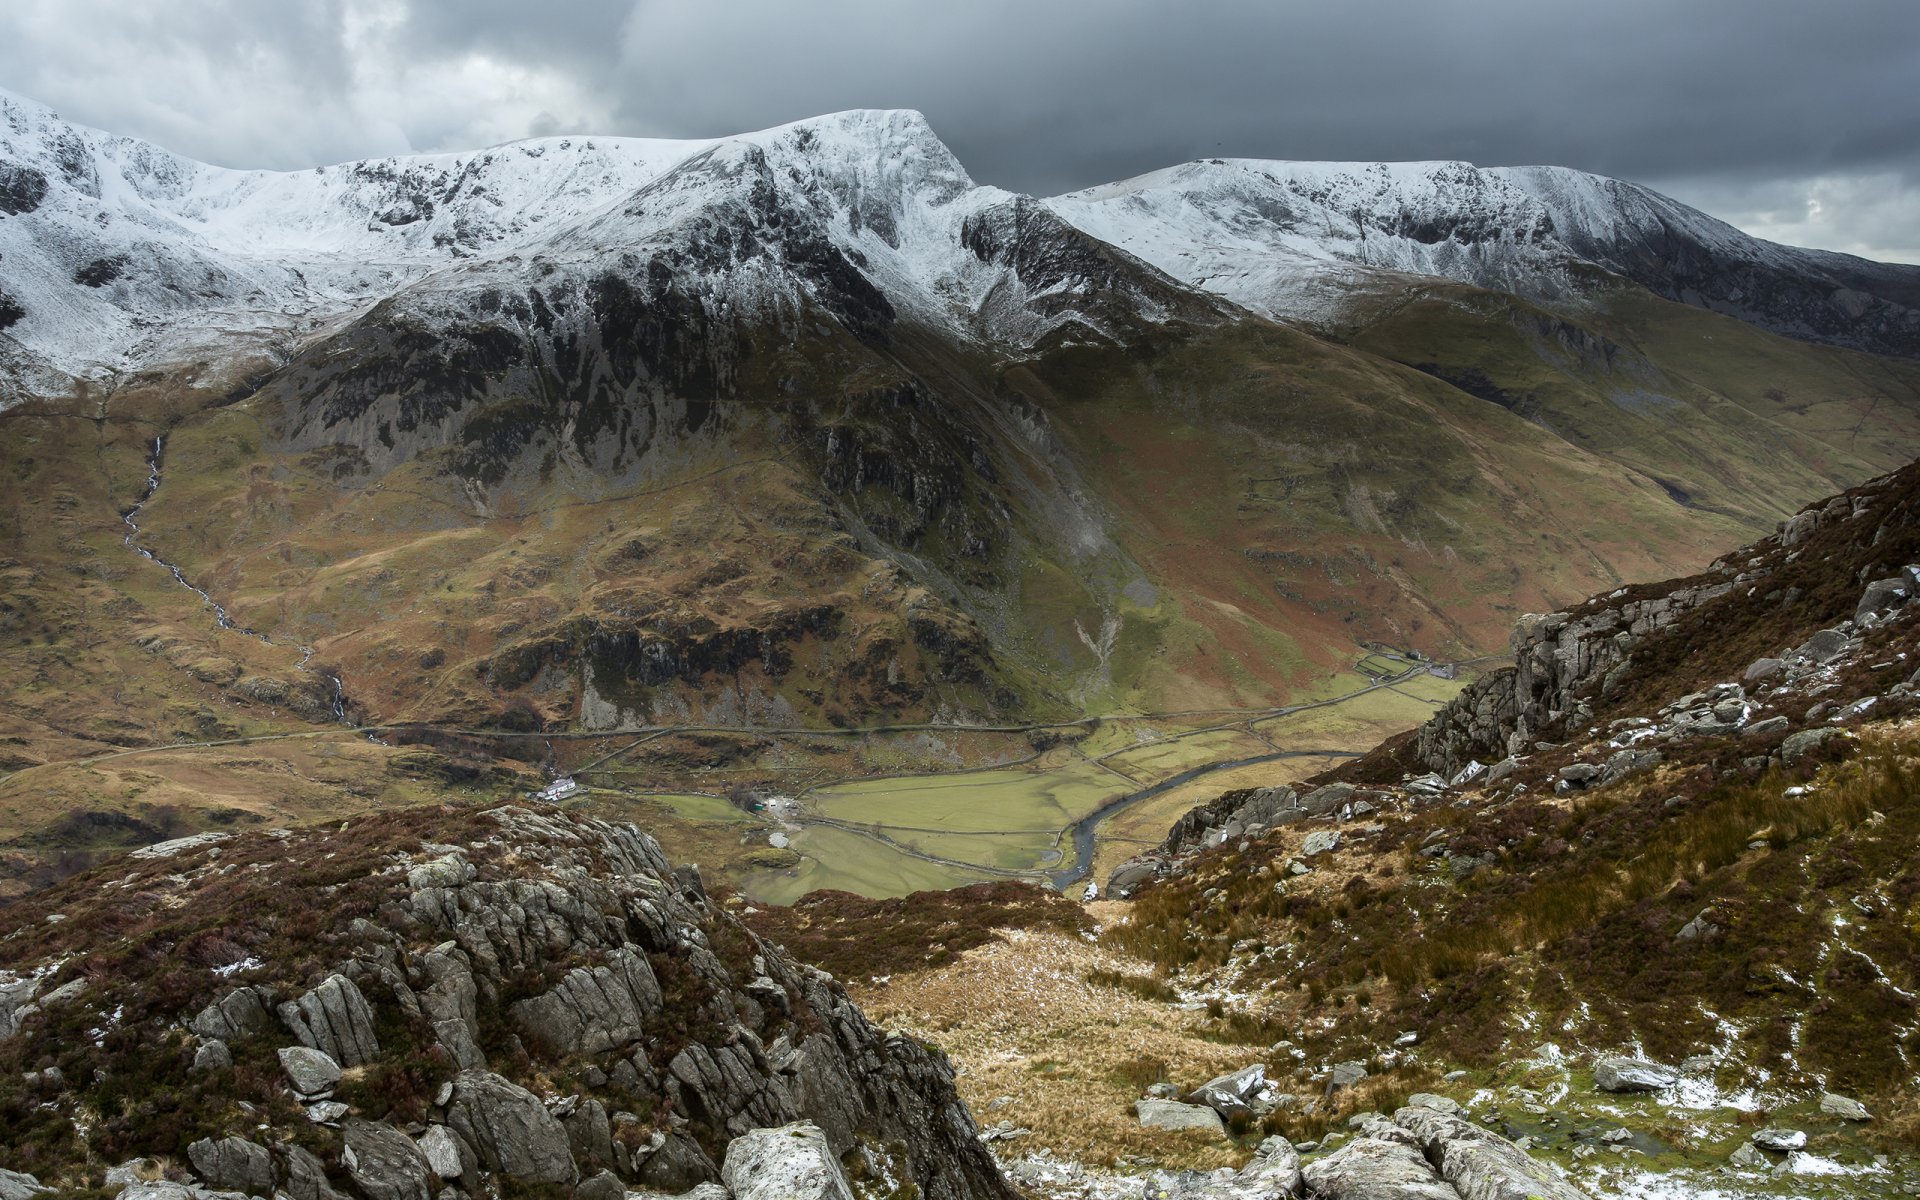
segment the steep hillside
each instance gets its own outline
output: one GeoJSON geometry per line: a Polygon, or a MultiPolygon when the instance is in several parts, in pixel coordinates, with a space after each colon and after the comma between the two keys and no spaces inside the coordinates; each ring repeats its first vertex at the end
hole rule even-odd
{"type": "MultiPolygon", "coordinates": [[[[1515,632],[1516,666],[1485,675],[1425,726],[1305,786],[1231,792],[1182,819],[1160,850],[1116,872],[1111,886],[1138,895],[1113,943],[1155,961],[1176,987],[1235,997],[1230,1007],[1299,1043],[1307,1063],[1391,1055],[1499,1084],[1488,1100],[1511,1126],[1526,1128],[1530,1104],[1603,1106],[1666,1171],[1702,1171],[1747,1143],[1742,1124],[1772,1123],[1812,1136],[1733,1153],[1735,1174],[1751,1183],[1776,1170],[1828,1173],[1837,1195],[1910,1177],[1909,1159],[1875,1165],[1868,1148],[1911,1150],[1915,973],[1920,948],[1902,914],[1920,880],[1920,744],[1913,727],[1920,571],[1920,465],[1803,509],[1772,536],[1687,579],[1618,589],[1565,611],[1527,618],[1515,632]],[[1640,1079],[1617,1085],[1620,1056],[1647,1061],[1640,1079]],[[1625,1090],[1650,1096],[1632,1107],[1602,1094],[1625,1090]],[[1830,1166],[1780,1155],[1806,1146],[1830,1166]]],[[[1578,1120],[1570,1133],[1531,1130],[1535,1143],[1583,1157],[1578,1120]]]]}

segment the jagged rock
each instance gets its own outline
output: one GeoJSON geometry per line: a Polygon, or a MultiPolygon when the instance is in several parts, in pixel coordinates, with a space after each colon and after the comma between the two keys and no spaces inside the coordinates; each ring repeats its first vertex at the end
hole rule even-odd
{"type": "Polygon", "coordinates": [[[564,1127],[532,1093],[492,1072],[470,1070],[459,1073],[448,1105],[447,1123],[473,1148],[483,1167],[529,1183],[572,1183],[578,1178],[564,1127]]]}
{"type": "Polygon", "coordinates": [[[853,1191],[823,1131],[809,1123],[796,1123],[777,1128],[755,1130],[734,1139],[728,1146],[721,1178],[736,1200],[853,1200],[853,1191]]]}
{"type": "Polygon", "coordinates": [[[412,891],[430,887],[450,888],[459,886],[476,878],[476,869],[461,854],[455,853],[442,856],[411,868],[408,873],[408,884],[412,891]]]}
{"type": "Polygon", "coordinates": [[[1731,1165],[1749,1169],[1770,1170],[1774,1164],[1750,1142],[1742,1142],[1728,1158],[1731,1165]]]}
{"type": "Polygon", "coordinates": [[[1780,1127],[1769,1127],[1754,1132],[1750,1138],[1752,1144],[1762,1149],[1783,1153],[1803,1149],[1807,1142],[1807,1135],[1804,1131],[1780,1127]]]}
{"type": "Polygon", "coordinates": [[[0,1200],[27,1200],[36,1195],[54,1190],[41,1184],[35,1176],[0,1168],[0,1200]]]}
{"type": "Polygon", "coordinates": [[[1662,761],[1662,754],[1657,750],[1650,748],[1629,748],[1620,749],[1608,758],[1597,781],[1603,785],[1610,784],[1637,772],[1649,769],[1662,761]]]}
{"type": "Polygon", "coordinates": [[[1675,936],[1675,942],[1682,942],[1709,938],[1721,931],[1720,927],[1710,920],[1713,911],[1709,908],[1701,911],[1679,930],[1675,936]]]}
{"type": "Polygon", "coordinates": [[[344,1200],[327,1179],[323,1164],[311,1153],[296,1145],[288,1144],[282,1147],[285,1180],[282,1190],[294,1200],[344,1200]]]}
{"type": "Polygon", "coordinates": [[[1142,1194],[1149,1197],[1162,1195],[1177,1196],[1179,1200],[1285,1200],[1300,1195],[1303,1184],[1299,1152],[1283,1138],[1271,1137],[1263,1141],[1248,1163],[1238,1172],[1215,1172],[1206,1182],[1185,1187],[1176,1186],[1163,1192],[1150,1185],[1142,1194]]]}
{"type": "Polygon", "coordinates": [[[330,1092],[342,1077],[341,1067],[333,1058],[324,1052],[303,1046],[281,1048],[278,1052],[278,1060],[297,1093],[303,1096],[319,1096],[330,1092]]]}
{"type": "Polygon", "coordinates": [[[1841,656],[1848,650],[1850,642],[1848,634],[1843,630],[1829,627],[1816,633],[1794,651],[1795,656],[1808,659],[1817,664],[1823,664],[1841,656]]]}
{"type": "Polygon", "coordinates": [[[1187,1104],[1207,1106],[1226,1118],[1231,1118],[1237,1114],[1254,1112],[1257,1105],[1263,1102],[1269,1088],[1263,1064],[1255,1064],[1231,1073],[1217,1077],[1195,1089],[1184,1098],[1187,1104]]]}
{"type": "Polygon", "coordinates": [[[1544,1164],[1535,1161],[1515,1143],[1458,1116],[1430,1108],[1408,1106],[1397,1111],[1393,1122],[1413,1135],[1428,1161],[1437,1165],[1441,1176],[1466,1200],[1591,1200],[1584,1193],[1565,1181],[1544,1164]]]}
{"type": "Polygon", "coordinates": [[[187,1023],[189,1028],[201,1038],[230,1042],[247,1036],[267,1033],[273,1029],[274,1023],[259,990],[249,987],[235,989],[204,1009],[187,1023]]]}
{"type": "Polygon", "coordinates": [[[1358,1060],[1347,1060],[1335,1064],[1331,1071],[1329,1083],[1330,1090],[1336,1090],[1356,1085],[1367,1077],[1369,1073],[1365,1064],[1358,1060]]]}
{"type": "Polygon", "coordinates": [[[319,1102],[306,1106],[305,1110],[308,1120],[316,1124],[327,1124],[337,1122],[349,1112],[349,1106],[342,1102],[329,1100],[319,1102]]]}
{"type": "Polygon", "coordinates": [[[644,955],[636,947],[623,946],[614,952],[608,965],[573,969],[551,991],[514,1004],[509,1013],[524,1033],[551,1049],[591,1056],[630,1047],[644,1036],[644,1018],[658,1011],[663,1001],[660,986],[644,955]]]}
{"type": "Polygon", "coordinates": [[[323,1051],[345,1068],[374,1062],[379,1054],[372,1009],[355,983],[343,975],[334,974],[295,1001],[282,1003],[277,1010],[284,1025],[304,1046],[323,1051]]]}
{"type": "Polygon", "coordinates": [[[1776,715],[1748,725],[1743,732],[1748,737],[1762,737],[1785,731],[1791,727],[1791,720],[1783,715],[1776,715]]]}
{"type": "Polygon", "coordinates": [[[1819,1105],[1821,1112],[1851,1121],[1868,1121],[1872,1119],[1869,1110],[1858,1100],[1832,1093],[1823,1093],[1819,1105]]]}
{"type": "Polygon", "coordinates": [[[1908,579],[1904,576],[1874,580],[1866,586],[1853,614],[1856,621],[1868,615],[1887,611],[1903,604],[1910,596],[1908,579]]]}
{"type": "Polygon", "coordinates": [[[220,1139],[204,1139],[191,1143],[187,1149],[188,1158],[198,1176],[216,1187],[237,1189],[256,1196],[271,1196],[275,1181],[271,1155],[265,1147],[237,1136],[230,1136],[220,1139]]]}
{"type": "Polygon", "coordinates": [[[1194,1129],[1218,1135],[1225,1135],[1225,1127],[1219,1114],[1212,1107],[1157,1099],[1135,1100],[1133,1107],[1142,1126],[1174,1130],[1194,1129]]]}
{"type": "Polygon", "coordinates": [[[487,1065],[485,1054],[474,1039],[468,1022],[457,1018],[434,1021],[434,1028],[438,1042],[453,1060],[458,1069],[484,1069],[487,1065]]]}
{"type": "Polygon", "coordinates": [[[1781,743],[1780,752],[1782,763],[1790,766],[1799,763],[1803,758],[1825,746],[1829,741],[1849,736],[1844,730],[1832,728],[1802,730],[1790,736],[1781,743]]]}
{"type": "Polygon", "coordinates": [[[622,1166],[621,1147],[617,1148],[613,1140],[613,1126],[605,1107],[598,1099],[587,1099],[572,1113],[562,1118],[576,1165],[585,1173],[622,1166]]]}
{"type": "Polygon", "coordinates": [[[17,979],[0,975],[0,1040],[12,1037],[19,1030],[23,1010],[30,1009],[40,986],[40,980],[32,975],[17,979]]]}
{"type": "Polygon", "coordinates": [[[1615,1056],[1595,1060],[1593,1071],[1596,1086],[1604,1091],[1621,1092],[1658,1091],[1672,1086],[1679,1081],[1678,1073],[1666,1066],[1643,1059],[1615,1056]]]}
{"type": "Polygon", "coordinates": [[[1429,1093],[1414,1093],[1408,1097],[1408,1107],[1427,1109],[1447,1114],[1458,1114],[1461,1110],[1461,1105],[1451,1098],[1429,1093]]]}
{"type": "Polygon", "coordinates": [[[214,1038],[203,1040],[196,1048],[192,1068],[195,1072],[226,1069],[232,1067],[233,1061],[228,1045],[220,1039],[214,1038]]]}
{"type": "Polygon", "coordinates": [[[1751,683],[1763,682],[1781,675],[1786,669],[1787,665],[1783,659],[1772,657],[1763,657],[1750,664],[1743,675],[1744,682],[1751,683]]]}
{"type": "Polygon", "coordinates": [[[444,1180],[458,1179],[470,1172],[459,1141],[448,1127],[443,1125],[431,1125],[416,1143],[431,1173],[444,1180]]]}
{"type": "Polygon", "coordinates": [[[1440,1177],[1418,1148],[1399,1141],[1363,1136],[1336,1151],[1305,1166],[1302,1174],[1309,1195],[1330,1200],[1462,1200],[1455,1188],[1440,1177]]]}
{"type": "Polygon", "coordinates": [[[384,1122],[356,1120],[346,1124],[342,1160],[357,1190],[368,1200],[431,1200],[430,1171],[427,1158],[408,1136],[384,1122]]]}
{"type": "Polygon", "coordinates": [[[1557,773],[1560,779],[1577,786],[1584,786],[1599,778],[1604,772],[1604,768],[1596,763],[1575,762],[1562,767],[1557,773]]]}
{"type": "Polygon", "coordinates": [[[720,1170],[694,1140],[682,1133],[675,1133],[664,1137],[661,1145],[650,1153],[636,1172],[641,1182],[650,1188],[677,1194],[693,1189],[719,1176],[720,1170]]]}
{"type": "Polygon", "coordinates": [[[1430,769],[1450,775],[1472,759],[1485,760],[1507,756],[1536,739],[1537,733],[1577,710],[1583,692],[1603,686],[1634,649],[1648,635],[1669,626],[1683,614],[1733,590],[1731,581],[1680,588],[1665,596],[1594,609],[1577,617],[1568,613],[1530,615],[1517,624],[1510,639],[1516,664],[1477,679],[1419,730],[1415,743],[1416,758],[1430,769]]]}
{"type": "Polygon", "coordinates": [[[1300,853],[1302,857],[1311,857],[1334,850],[1341,844],[1342,836],[1339,830],[1320,830],[1308,835],[1302,844],[1300,853]]]}
{"type": "Polygon", "coordinates": [[[624,1200],[627,1194],[625,1186],[618,1176],[610,1171],[603,1170],[578,1184],[573,1191],[572,1200],[624,1200]]]}

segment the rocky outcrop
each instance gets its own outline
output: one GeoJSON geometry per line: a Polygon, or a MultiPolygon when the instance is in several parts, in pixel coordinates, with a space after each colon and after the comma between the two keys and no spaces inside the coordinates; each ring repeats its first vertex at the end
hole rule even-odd
{"type": "MultiPolygon", "coordinates": [[[[146,900],[195,931],[202,887],[216,887],[229,937],[266,946],[266,929],[294,948],[284,962],[252,956],[239,979],[196,996],[151,988],[136,972],[65,979],[60,966],[25,963],[42,1006],[22,1005],[25,1036],[40,1036],[48,1001],[88,1006],[60,1030],[129,1023],[166,1032],[152,1070],[178,1070],[202,1127],[224,1121],[233,1135],[193,1143],[193,1174],[210,1186],[298,1200],[446,1200],[522,1189],[578,1189],[591,1198],[644,1190],[681,1194],[722,1179],[722,1163],[751,1162],[763,1130],[803,1126],[817,1162],[857,1155],[927,1200],[1011,1197],[939,1051],[874,1028],[828,974],[797,965],[710,900],[695,869],[672,869],[653,840],[634,828],[548,812],[508,809],[362,818],[334,833],[246,834],[154,864],[146,900]],[[361,866],[302,873],[310,865],[350,859],[361,866]],[[249,860],[282,868],[227,874],[249,860]],[[314,878],[312,889],[275,880],[314,878]]],[[[79,1113],[138,1040],[85,1045],[99,1077],[57,1093],[51,1104],[79,1113]]],[[[158,1124],[148,1145],[137,1114],[113,1127],[113,1153],[179,1154],[158,1124]]],[[[736,1192],[769,1196],[752,1169],[736,1168],[736,1192]]]]}
{"type": "Polygon", "coordinates": [[[485,1071],[465,1071],[456,1078],[447,1108],[447,1123],[474,1152],[485,1169],[525,1183],[572,1184],[578,1176],[565,1129],[534,1094],[500,1076],[485,1071]]]}
{"type": "Polygon", "coordinates": [[[353,981],[336,973],[297,1000],[281,1004],[278,1011],[282,1021],[302,1045],[322,1052],[343,1066],[350,1067],[375,1062],[381,1051],[373,1027],[373,1013],[365,998],[353,981]]]}
{"type": "Polygon", "coordinates": [[[1592,604],[1574,613],[1559,612],[1526,617],[1512,632],[1514,666],[1477,679],[1418,731],[1415,756],[1422,765],[1450,779],[1474,762],[1495,762],[1522,751],[1533,737],[1570,717],[1580,720],[1591,693],[1604,690],[1647,635],[1672,625],[1682,614],[1730,592],[1735,584],[1729,580],[1691,584],[1654,598],[1628,600],[1616,605],[1592,604]]]}
{"type": "Polygon", "coordinates": [[[188,1158],[197,1174],[215,1187],[236,1189],[254,1195],[270,1195],[275,1179],[271,1156],[264,1146],[237,1136],[229,1136],[219,1139],[204,1139],[194,1142],[187,1148],[188,1158]]]}

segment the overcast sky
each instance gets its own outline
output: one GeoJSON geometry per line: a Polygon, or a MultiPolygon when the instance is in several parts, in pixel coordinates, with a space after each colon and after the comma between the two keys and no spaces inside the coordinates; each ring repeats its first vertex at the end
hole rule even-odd
{"type": "Polygon", "coordinates": [[[1552,162],[1645,182],[1769,239],[1920,263],[1920,0],[946,0],[7,0],[0,8],[0,85],[47,103],[69,117],[223,165],[288,168],[408,151],[465,149],[530,135],[567,132],[695,137],[738,132],[850,107],[917,107],[980,181],[1046,195],[1210,155],[1310,159],[1467,159],[1484,165],[1552,162]]]}

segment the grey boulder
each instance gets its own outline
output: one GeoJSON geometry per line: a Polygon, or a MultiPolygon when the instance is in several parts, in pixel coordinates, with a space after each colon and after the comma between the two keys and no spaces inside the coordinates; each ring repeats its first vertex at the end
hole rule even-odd
{"type": "Polygon", "coordinates": [[[1858,1100],[1832,1093],[1824,1093],[1819,1102],[1820,1112],[1851,1121],[1868,1121],[1872,1119],[1869,1110],[1858,1100]]]}
{"type": "Polygon", "coordinates": [[[295,1091],[303,1096],[319,1096],[330,1092],[342,1077],[341,1066],[325,1052],[302,1046],[280,1048],[278,1058],[295,1091]]]}
{"type": "Polygon", "coordinates": [[[231,1041],[245,1036],[262,1034],[272,1030],[273,1022],[260,993],[252,987],[241,987],[229,992],[219,1000],[209,1005],[188,1022],[189,1028],[201,1038],[231,1041]]]}
{"type": "Polygon", "coordinates": [[[735,1138],[728,1146],[721,1176],[736,1200],[853,1200],[853,1191],[823,1132],[817,1126],[803,1122],[775,1128],[754,1130],[735,1138]]]}
{"type": "Polygon", "coordinates": [[[357,1190],[368,1200],[431,1200],[430,1171],[426,1157],[409,1137],[385,1122],[357,1120],[346,1125],[342,1160],[357,1190]]]}
{"type": "Polygon", "coordinates": [[[1679,1074],[1669,1067],[1643,1059],[1616,1056],[1599,1059],[1594,1063],[1593,1072],[1596,1086],[1607,1092],[1652,1092],[1674,1086],[1679,1080],[1679,1074]]]}
{"type": "Polygon", "coordinates": [[[378,1057],[380,1050],[374,1031],[374,1016],[370,1005],[353,981],[340,974],[334,974],[295,1001],[282,1003],[277,1010],[283,1022],[301,1044],[324,1052],[341,1065],[348,1067],[371,1063],[378,1057]]]}
{"type": "Polygon", "coordinates": [[[1790,766],[1796,764],[1809,754],[1818,750],[1831,740],[1848,736],[1843,730],[1832,728],[1805,730],[1791,735],[1781,743],[1780,753],[1783,763],[1790,766]]]}
{"type": "Polygon", "coordinates": [[[1762,1149],[1783,1153],[1803,1149],[1808,1141],[1807,1133],[1799,1130],[1779,1127],[1770,1127],[1756,1131],[1751,1137],[1752,1144],[1762,1149]]]}
{"type": "Polygon", "coordinates": [[[296,1145],[288,1145],[282,1148],[285,1158],[285,1181],[281,1190],[295,1200],[342,1200],[340,1194],[331,1186],[322,1163],[311,1153],[296,1145]]]}
{"type": "Polygon", "coordinates": [[[216,1187],[240,1190],[252,1195],[267,1196],[273,1192],[275,1177],[271,1156],[265,1147],[235,1135],[219,1139],[202,1139],[189,1145],[187,1153],[194,1170],[201,1178],[216,1187]]]}
{"type": "Polygon", "coordinates": [[[228,1044],[219,1039],[213,1038],[202,1041],[196,1049],[192,1070],[197,1072],[230,1068],[234,1064],[228,1044]]]}
{"type": "Polygon", "coordinates": [[[1531,1158],[1518,1144],[1455,1115],[1430,1108],[1406,1107],[1395,1113],[1394,1122],[1416,1139],[1428,1162],[1437,1165],[1439,1176],[1469,1200],[1591,1200],[1585,1193],[1568,1183],[1547,1166],[1531,1158]]]}
{"type": "Polygon", "coordinates": [[[1419,1149],[1405,1142],[1363,1136],[1340,1149],[1305,1166],[1303,1176],[1309,1195],[1330,1200],[1461,1200],[1460,1193],[1440,1176],[1419,1149]]]}
{"type": "Polygon", "coordinates": [[[0,1169],[0,1200],[29,1200],[32,1196],[53,1190],[41,1184],[35,1176],[10,1170],[0,1169]]]}
{"type": "Polygon", "coordinates": [[[492,1072],[471,1070],[458,1074],[447,1107],[447,1123],[466,1141],[486,1169],[501,1172],[523,1182],[573,1184],[578,1177],[564,1127],[531,1092],[492,1072]]]}
{"type": "Polygon", "coordinates": [[[1141,1124],[1148,1127],[1172,1130],[1198,1130],[1223,1136],[1226,1130],[1219,1114],[1210,1107],[1167,1100],[1143,1099],[1134,1102],[1134,1110],[1141,1124]]]}
{"type": "Polygon", "coordinates": [[[1207,1106],[1227,1118],[1243,1113],[1253,1113],[1269,1089],[1263,1064],[1255,1064],[1241,1070],[1217,1077],[1198,1087],[1184,1098],[1187,1104],[1207,1106]]]}

